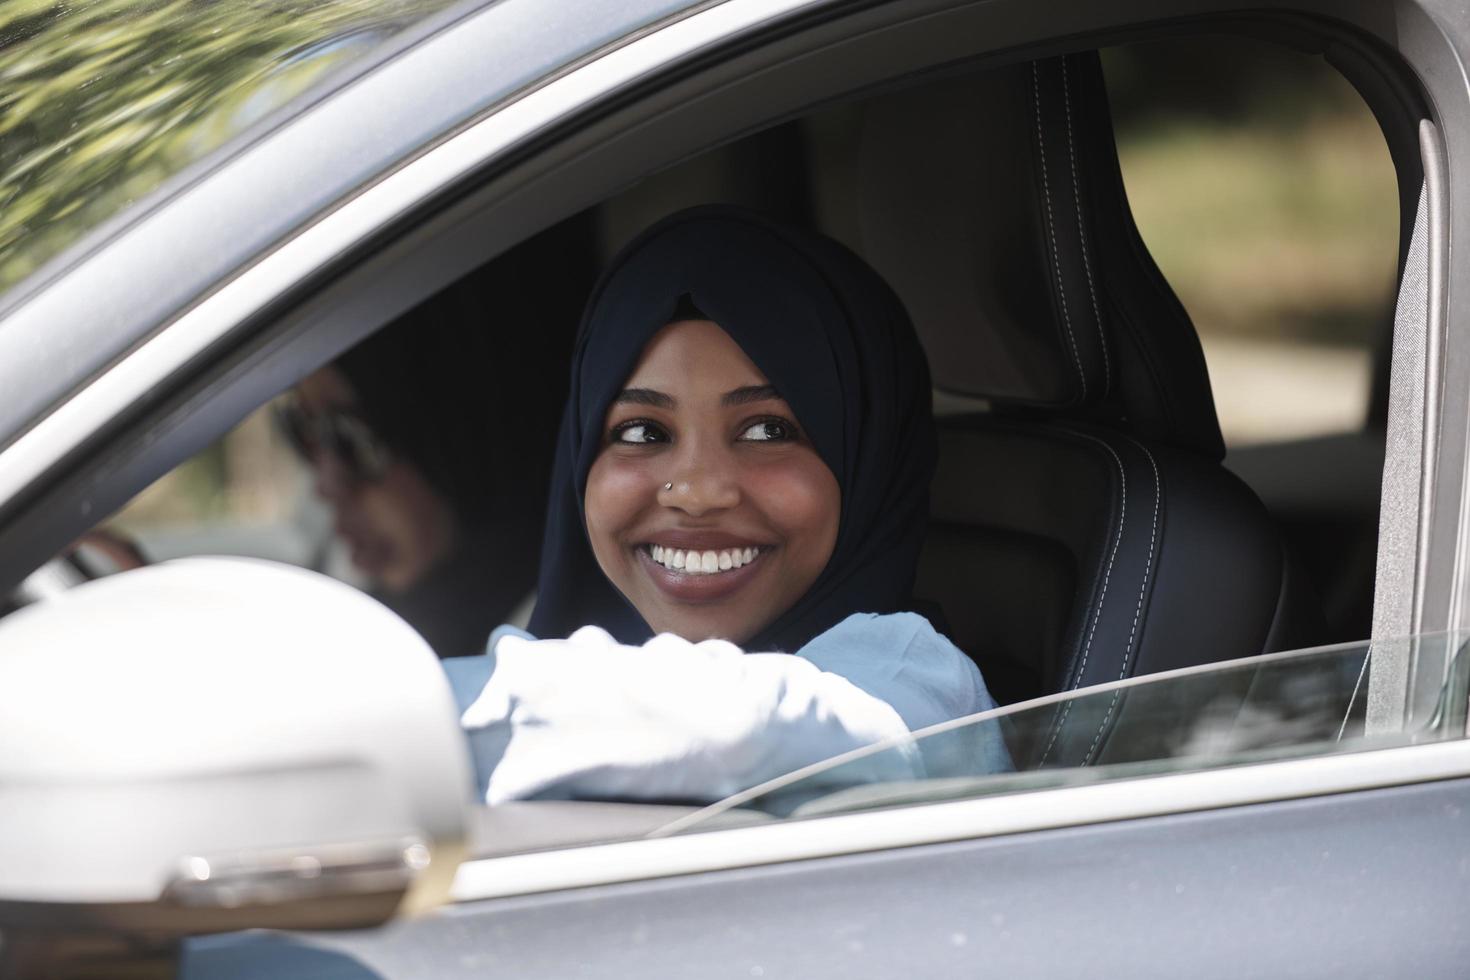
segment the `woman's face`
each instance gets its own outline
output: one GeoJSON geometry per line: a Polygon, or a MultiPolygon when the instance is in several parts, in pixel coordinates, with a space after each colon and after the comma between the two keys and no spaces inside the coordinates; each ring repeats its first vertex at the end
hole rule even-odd
{"type": "MultiPolygon", "coordinates": [[[[378,475],[364,476],[327,447],[315,444],[305,451],[315,477],[315,492],[333,508],[335,533],[348,547],[352,563],[380,588],[398,593],[412,586],[451,551],[457,526],[452,508],[411,463],[393,455],[378,475]]],[[[330,365],[305,378],[296,388],[297,405],[308,421],[333,413],[354,414],[357,409],[356,395],[343,373],[330,365]]]]}
{"type": "Polygon", "coordinates": [[[840,490],[835,477],[808,442],[790,408],[730,336],[711,321],[681,321],[666,327],[652,339],[605,419],[602,449],[590,471],[585,496],[585,517],[592,548],[601,569],[655,632],[670,632],[694,641],[717,637],[741,643],[758,633],[806,593],[828,562],[835,544],[840,516],[840,490]]]}

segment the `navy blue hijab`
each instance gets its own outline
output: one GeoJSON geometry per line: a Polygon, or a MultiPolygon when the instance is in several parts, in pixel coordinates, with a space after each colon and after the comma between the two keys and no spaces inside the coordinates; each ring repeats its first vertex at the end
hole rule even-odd
{"type": "Polygon", "coordinates": [[[912,585],[927,522],[928,493],[936,456],[929,370],[908,316],[893,291],[861,259],[833,240],[733,207],[713,206],[682,211],[652,226],[622,251],[592,293],[573,355],[570,393],[557,444],[540,574],[539,597],[529,630],[542,638],[563,637],[585,624],[601,626],[623,643],[640,643],[652,633],[637,611],[607,580],[594,559],[585,528],[583,498],[589,470],[603,446],[605,415],[653,336],[691,305],[727,332],[791,406],[797,422],[840,484],[841,514],[833,555],[811,588],[759,635],[744,643],[746,649],[793,651],[854,612],[888,613],[913,608],[912,585]]]}

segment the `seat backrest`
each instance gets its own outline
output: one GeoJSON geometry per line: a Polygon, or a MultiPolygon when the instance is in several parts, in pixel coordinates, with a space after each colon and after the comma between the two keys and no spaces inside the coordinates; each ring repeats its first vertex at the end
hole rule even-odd
{"type": "MultiPolygon", "coordinates": [[[[1064,423],[1028,425],[971,417],[949,420],[941,430],[942,462],[934,490],[931,533],[920,565],[919,592],[945,610],[952,638],[974,657],[998,701],[1009,702],[1149,673],[1311,643],[1321,625],[1310,594],[1300,594],[1269,516],[1251,490],[1206,457],[1096,426],[1064,423]]],[[[1108,725],[1059,713],[1044,742],[1021,751],[1032,763],[1061,764],[1096,761],[1108,725]]]]}
{"type": "MultiPolygon", "coordinates": [[[[976,659],[1001,702],[1312,642],[1321,612],[1288,561],[1270,517],[1249,489],[1220,465],[1224,450],[1198,335],[1138,236],[1124,195],[1098,59],[1086,54],[1023,63],[924,85],[876,100],[865,108],[863,155],[864,252],[907,304],[930,356],[938,388],[986,400],[989,412],[944,420],[930,539],[920,569],[918,593],[942,606],[954,639],[976,659]]],[[[1105,751],[1114,713],[1082,719],[1059,707],[1052,732],[1020,752],[1030,764],[1065,765],[1095,762],[1105,751]]]]}

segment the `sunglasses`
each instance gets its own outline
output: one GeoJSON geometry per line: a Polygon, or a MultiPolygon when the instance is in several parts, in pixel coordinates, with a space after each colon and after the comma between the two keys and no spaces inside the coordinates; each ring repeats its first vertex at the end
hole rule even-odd
{"type": "Polygon", "coordinates": [[[330,455],[354,482],[374,482],[381,479],[391,461],[391,451],[360,417],[345,411],[307,412],[294,397],[288,399],[274,409],[275,423],[292,449],[305,461],[312,462],[320,453],[330,455]]]}

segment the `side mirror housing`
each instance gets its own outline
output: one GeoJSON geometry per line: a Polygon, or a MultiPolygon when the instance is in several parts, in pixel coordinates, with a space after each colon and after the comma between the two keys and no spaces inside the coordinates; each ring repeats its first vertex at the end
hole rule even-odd
{"type": "Polygon", "coordinates": [[[346,585],[302,569],[241,559],[187,559],[98,580],[0,620],[0,950],[12,961],[29,938],[62,935],[108,936],[163,945],[185,935],[255,927],[342,928],[374,924],[442,902],[463,855],[473,775],[451,692],[435,655],[413,629],[379,603],[346,585]]]}

